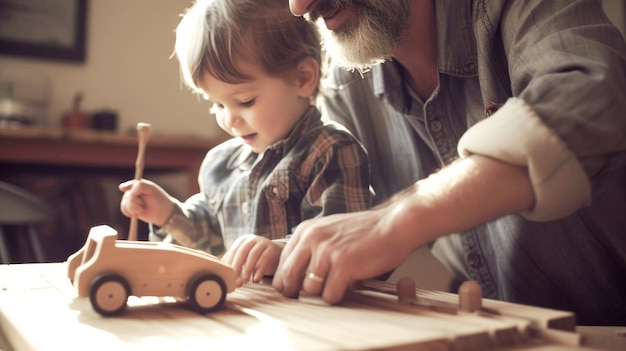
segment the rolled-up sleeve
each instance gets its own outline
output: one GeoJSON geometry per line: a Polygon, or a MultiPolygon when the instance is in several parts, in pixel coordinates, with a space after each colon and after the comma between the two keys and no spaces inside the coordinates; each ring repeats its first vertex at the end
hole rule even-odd
{"type": "Polygon", "coordinates": [[[545,125],[528,104],[518,98],[511,98],[498,112],[491,117],[475,125],[460,139],[458,150],[460,155],[478,154],[498,159],[516,165],[527,167],[535,195],[535,207],[522,213],[527,219],[538,221],[557,219],[568,215],[590,202],[591,193],[589,180],[583,168],[574,154],[570,151],[565,143],[545,125]]]}
{"type": "Polygon", "coordinates": [[[576,1],[533,1],[509,1],[504,8],[499,25],[503,47],[508,59],[508,68],[513,96],[495,114],[470,128],[462,138],[458,146],[460,155],[479,154],[496,158],[514,164],[528,167],[536,198],[535,207],[522,214],[528,219],[542,221],[562,218],[590,203],[594,176],[606,166],[610,155],[626,150],[626,47],[620,33],[605,17],[599,2],[582,0],[576,1]]]}

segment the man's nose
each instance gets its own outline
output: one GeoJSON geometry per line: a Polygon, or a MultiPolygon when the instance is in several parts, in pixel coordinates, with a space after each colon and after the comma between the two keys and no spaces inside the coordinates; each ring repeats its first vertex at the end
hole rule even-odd
{"type": "Polygon", "coordinates": [[[296,16],[301,16],[309,12],[309,8],[312,3],[318,0],[289,0],[289,4],[291,12],[296,16]]]}

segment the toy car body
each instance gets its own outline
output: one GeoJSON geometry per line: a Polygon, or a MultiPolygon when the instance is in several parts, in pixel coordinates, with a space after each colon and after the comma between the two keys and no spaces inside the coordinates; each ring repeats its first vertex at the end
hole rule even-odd
{"type": "Polygon", "coordinates": [[[186,300],[189,307],[198,313],[210,313],[223,307],[227,293],[236,289],[236,278],[234,270],[216,257],[204,252],[174,244],[140,241],[117,240],[117,232],[109,226],[103,225],[91,228],[85,245],[67,259],[67,273],[79,296],[89,297],[93,308],[102,315],[108,316],[120,314],[126,307],[128,296],[166,296],[186,300]]]}

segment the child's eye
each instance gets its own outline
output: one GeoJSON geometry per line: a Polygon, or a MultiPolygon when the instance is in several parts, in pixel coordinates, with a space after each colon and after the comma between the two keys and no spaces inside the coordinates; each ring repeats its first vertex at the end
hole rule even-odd
{"type": "Polygon", "coordinates": [[[244,107],[249,107],[253,105],[254,105],[256,99],[254,99],[256,98],[245,101],[240,102],[240,105],[244,107]]]}

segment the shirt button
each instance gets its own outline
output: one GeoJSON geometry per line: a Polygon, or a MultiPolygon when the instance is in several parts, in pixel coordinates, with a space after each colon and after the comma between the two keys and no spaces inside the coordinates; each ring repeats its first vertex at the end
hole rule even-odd
{"type": "Polygon", "coordinates": [[[485,106],[485,116],[488,117],[489,117],[495,113],[503,105],[493,102],[491,102],[485,106]]]}
{"type": "Polygon", "coordinates": [[[430,123],[430,125],[431,131],[436,132],[440,132],[442,129],[442,124],[440,121],[436,120],[430,123]]]}
{"type": "Polygon", "coordinates": [[[268,197],[273,199],[277,197],[278,193],[278,190],[276,186],[274,185],[270,186],[268,189],[267,195],[268,193],[268,197]]]}
{"type": "Polygon", "coordinates": [[[471,253],[467,255],[467,261],[469,265],[473,268],[479,268],[481,265],[481,256],[475,253],[471,253]]]}

